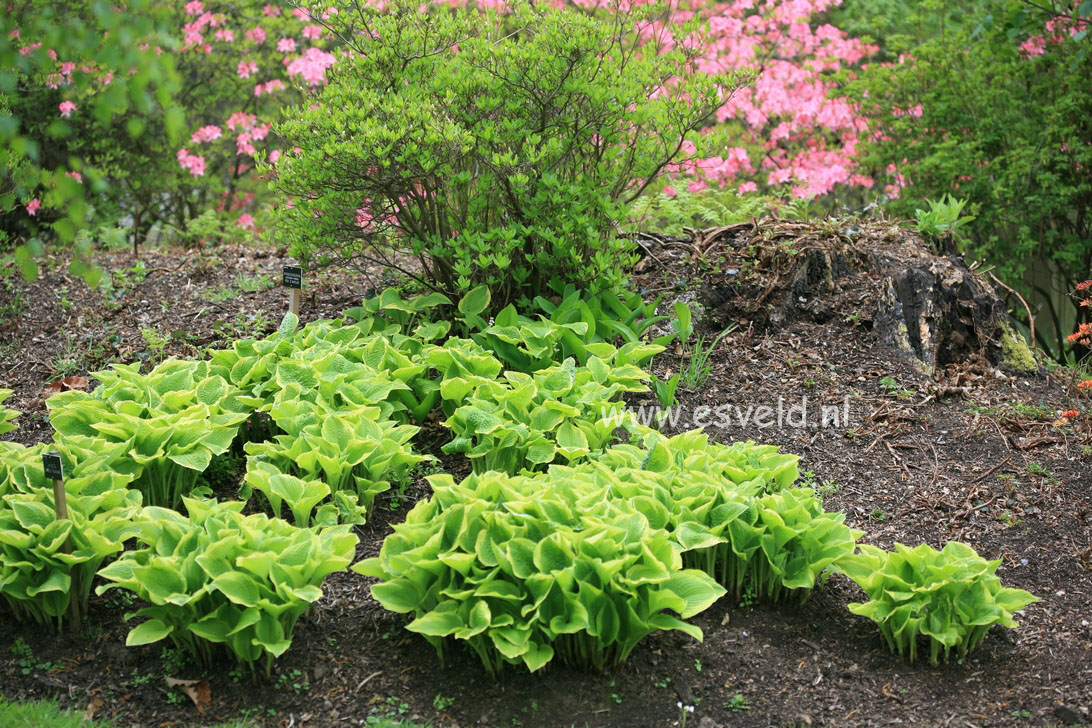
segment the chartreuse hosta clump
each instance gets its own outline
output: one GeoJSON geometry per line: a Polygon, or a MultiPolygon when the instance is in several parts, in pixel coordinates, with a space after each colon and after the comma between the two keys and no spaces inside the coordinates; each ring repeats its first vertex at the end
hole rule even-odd
{"type": "Polygon", "coordinates": [[[125,589],[150,604],[125,617],[148,617],[128,634],[127,644],[133,646],[153,643],[167,638],[206,665],[218,649],[225,648],[240,664],[270,672],[273,660],[288,649],[297,620],[322,596],[321,585],[328,575],[345,570],[353,559],[357,538],[346,526],[303,529],[261,514],[242,516],[243,502],[204,501],[186,498],[187,518],[170,509],[146,507],[137,522],[143,548],[126,552],[123,557],[100,570],[99,575],[111,583],[98,587],[97,594],[115,588],[125,589]]]}
{"type": "Polygon", "coordinates": [[[180,360],[166,360],[147,374],[139,373],[139,365],[115,365],[113,369],[93,374],[102,384],[91,394],[75,391],[57,394],[47,400],[51,421],[60,442],[75,437],[95,438],[104,442],[125,444],[129,463],[121,466],[136,476],[131,486],[143,492],[145,504],[173,507],[195,487],[198,478],[214,457],[228,450],[249,410],[247,397],[221,377],[211,372],[209,362],[180,360]]]}
{"type": "Polygon", "coordinates": [[[60,452],[67,477],[64,482],[68,519],[58,521],[52,482],[45,477],[40,456],[48,447],[40,445],[29,448],[8,443],[0,452],[0,592],[16,617],[60,629],[66,620],[85,614],[93,576],[103,562],[123,550],[124,542],[139,533],[133,519],[141,505],[141,493],[126,487],[133,477],[119,472],[113,467],[125,457],[124,445],[98,442],[60,443],[50,448],[60,452]]]}
{"type": "Polygon", "coordinates": [[[22,414],[19,411],[4,407],[3,402],[14,392],[9,389],[0,389],[0,434],[5,434],[18,428],[12,421],[22,414]]]}
{"type": "Polygon", "coordinates": [[[666,526],[684,552],[684,563],[709,573],[738,598],[749,585],[758,597],[774,602],[792,596],[806,599],[822,572],[851,555],[862,532],[844,526],[844,514],[825,512],[817,495],[810,489],[789,487],[798,475],[796,456],[778,453],[776,448],[747,442],[728,445],[710,444],[705,434],[695,430],[669,438],[646,430],[643,447],[626,444],[607,450],[596,465],[612,475],[611,496],[631,501],[649,515],[652,509],[665,509],[666,526]]]}
{"type": "MultiPolygon", "coordinates": [[[[635,425],[631,416],[627,419],[620,393],[647,391],[644,381],[648,375],[634,365],[611,365],[593,355],[585,367],[577,367],[573,358],[530,375],[519,372],[506,372],[503,380],[482,381],[463,397],[462,403],[445,423],[453,432],[455,438],[443,448],[445,453],[465,453],[471,460],[475,472],[497,470],[513,474],[525,469],[539,468],[555,461],[572,462],[591,456],[612,443],[616,429],[627,424],[635,425]]],[[[455,392],[452,384],[446,381],[442,387],[445,398],[455,392]]]]}
{"type": "Polygon", "coordinates": [[[919,636],[927,638],[931,663],[936,664],[941,657],[946,661],[954,648],[961,658],[977,646],[993,624],[1011,628],[1018,626],[1011,615],[1039,599],[1026,591],[1003,587],[996,572],[1001,560],[988,561],[982,558],[968,545],[950,541],[939,552],[925,543],[912,549],[896,542],[894,553],[862,544],[858,555],[840,562],[839,568],[865,591],[870,601],[850,604],[849,609],[876,622],[890,649],[912,661],[917,657],[919,636]]]}
{"type": "Polygon", "coordinates": [[[360,573],[381,579],[371,592],[386,609],[414,616],[407,628],[425,636],[443,657],[444,646],[452,640],[465,642],[479,657],[492,674],[511,663],[535,671],[554,659],[578,666],[600,670],[621,665],[644,636],[659,630],[679,630],[701,640],[701,630],[683,621],[710,606],[725,591],[703,572],[683,568],[681,556],[666,530],[653,526],[642,513],[607,497],[607,484],[592,477],[573,478],[559,469],[517,477],[495,472],[471,475],[459,484],[446,474],[429,478],[435,495],[418,503],[384,543],[380,555],[353,566],[360,573]]]}
{"type": "Polygon", "coordinates": [[[303,481],[322,480],[332,493],[346,491],[357,494],[361,507],[369,508],[377,494],[390,488],[389,478],[401,477],[416,464],[431,458],[413,452],[408,442],[419,429],[414,426],[398,424],[382,416],[380,406],[367,406],[343,410],[330,410],[323,404],[296,399],[283,401],[271,411],[273,420],[284,433],[266,442],[251,442],[244,445],[247,453],[273,465],[282,473],[296,476],[303,481]]]}

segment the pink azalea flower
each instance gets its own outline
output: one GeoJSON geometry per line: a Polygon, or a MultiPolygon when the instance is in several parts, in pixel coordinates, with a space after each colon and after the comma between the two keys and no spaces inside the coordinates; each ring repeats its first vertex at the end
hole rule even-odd
{"type": "Polygon", "coordinates": [[[308,25],[303,28],[302,33],[303,37],[310,40],[316,40],[322,36],[323,29],[320,25],[308,25]]]}
{"type": "Polygon", "coordinates": [[[281,15],[281,8],[277,6],[269,5],[265,5],[263,8],[263,14],[269,17],[275,17],[281,15]]]}
{"type": "Polygon", "coordinates": [[[261,27],[254,27],[246,32],[246,37],[250,40],[259,45],[263,44],[267,38],[266,33],[261,27]]]}
{"type": "Polygon", "coordinates": [[[257,122],[257,118],[254,114],[249,114],[240,111],[233,114],[228,118],[227,125],[229,129],[233,130],[237,127],[247,130],[252,129],[257,122]]]}
{"type": "Polygon", "coordinates": [[[255,220],[250,214],[244,213],[237,219],[237,226],[245,230],[252,230],[255,226],[255,220]]]}
{"type": "Polygon", "coordinates": [[[294,39],[288,38],[281,38],[277,43],[276,48],[278,52],[289,53],[296,51],[296,43],[294,39]]]}
{"type": "Polygon", "coordinates": [[[40,200],[38,198],[34,198],[31,202],[26,205],[26,209],[29,216],[36,216],[37,213],[41,206],[40,200]]]}
{"type": "Polygon", "coordinates": [[[258,66],[256,62],[252,61],[240,61],[237,67],[237,72],[239,77],[245,79],[257,72],[258,66]]]}
{"type": "Polygon", "coordinates": [[[302,57],[291,62],[287,67],[287,72],[290,78],[299,75],[310,85],[322,85],[325,81],[325,70],[336,62],[336,58],[331,54],[324,52],[317,48],[312,47],[305,51],[302,57]]]}
{"type": "Polygon", "coordinates": [[[214,33],[216,39],[226,43],[232,43],[234,40],[234,33],[229,29],[221,28],[214,33]]]}
{"type": "Polygon", "coordinates": [[[73,171],[69,171],[64,174],[68,177],[74,180],[78,183],[82,184],[83,180],[82,176],[79,172],[73,171]]]}
{"type": "Polygon", "coordinates": [[[201,14],[204,10],[203,3],[198,0],[193,0],[185,4],[184,9],[187,15],[194,16],[201,14]]]}
{"type": "Polygon", "coordinates": [[[221,137],[222,133],[220,127],[213,125],[209,125],[200,128],[192,135],[191,140],[195,143],[210,142],[221,137]]]}
{"type": "Polygon", "coordinates": [[[68,118],[71,114],[73,112],[77,110],[77,105],[68,99],[59,104],[59,108],[62,118],[68,118]]]}

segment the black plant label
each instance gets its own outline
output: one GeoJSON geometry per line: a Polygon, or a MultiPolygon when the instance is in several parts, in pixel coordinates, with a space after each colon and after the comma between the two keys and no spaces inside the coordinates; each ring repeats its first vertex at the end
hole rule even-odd
{"type": "Polygon", "coordinates": [[[63,469],[61,455],[55,451],[42,454],[43,466],[46,478],[52,480],[63,480],[63,469]]]}
{"type": "Polygon", "coordinates": [[[292,289],[302,289],[303,270],[301,266],[289,265],[283,266],[283,286],[292,289]]]}

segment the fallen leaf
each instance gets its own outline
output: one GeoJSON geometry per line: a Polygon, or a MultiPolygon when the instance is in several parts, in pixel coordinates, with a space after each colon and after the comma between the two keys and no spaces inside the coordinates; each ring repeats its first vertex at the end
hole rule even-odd
{"type": "Polygon", "coordinates": [[[209,684],[203,680],[191,680],[177,679],[170,677],[165,677],[166,681],[169,687],[179,687],[194,703],[199,713],[204,712],[205,706],[211,701],[211,690],[209,684]]]}
{"type": "Polygon", "coordinates": [[[43,392],[43,398],[47,398],[59,392],[74,390],[82,390],[88,388],[89,382],[86,378],[79,376],[70,376],[58,380],[52,383],[45,388],[43,392]]]}
{"type": "Polygon", "coordinates": [[[91,698],[86,709],[82,714],[84,719],[90,722],[104,703],[103,697],[96,695],[91,698]]]}

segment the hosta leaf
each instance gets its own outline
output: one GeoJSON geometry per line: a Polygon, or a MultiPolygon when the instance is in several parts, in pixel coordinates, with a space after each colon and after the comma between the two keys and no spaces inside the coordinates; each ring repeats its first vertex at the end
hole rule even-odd
{"type": "Polygon", "coordinates": [[[139,646],[156,642],[170,635],[173,629],[158,619],[151,619],[139,625],[128,633],[126,640],[126,646],[139,646]]]}

